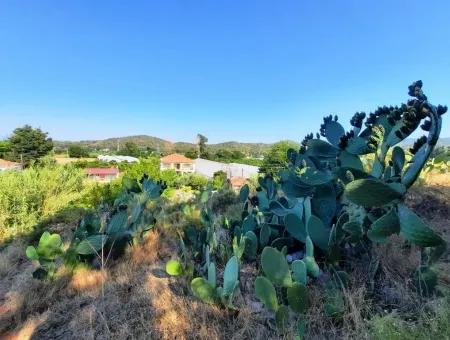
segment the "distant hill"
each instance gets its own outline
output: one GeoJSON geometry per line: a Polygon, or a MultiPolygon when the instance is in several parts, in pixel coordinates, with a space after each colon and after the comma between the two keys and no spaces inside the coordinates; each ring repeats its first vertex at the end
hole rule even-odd
{"type": "MultiPolygon", "coordinates": [[[[166,154],[174,152],[184,153],[190,150],[194,150],[197,146],[193,143],[179,142],[173,143],[163,139],[151,136],[143,135],[138,135],[134,136],[130,136],[114,138],[110,138],[102,140],[63,141],[54,141],[55,149],[65,150],[71,145],[77,145],[89,148],[95,150],[101,150],[108,149],[112,151],[122,147],[128,142],[135,143],[139,147],[144,149],[147,148],[153,149],[166,154]]],[[[240,151],[249,156],[256,157],[265,154],[270,148],[273,145],[269,143],[244,143],[233,141],[214,144],[208,144],[208,148],[212,153],[220,149],[226,149],[231,151],[236,150],[240,151]]]]}

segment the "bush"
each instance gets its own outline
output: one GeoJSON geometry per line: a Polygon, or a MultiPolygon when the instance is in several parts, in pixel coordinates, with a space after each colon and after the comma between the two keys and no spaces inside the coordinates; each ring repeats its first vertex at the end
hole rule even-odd
{"type": "Polygon", "coordinates": [[[204,176],[193,173],[188,173],[178,177],[178,178],[175,182],[176,187],[180,188],[184,186],[188,186],[189,187],[193,190],[201,190],[207,185],[208,181],[208,179],[204,176]]]}
{"type": "Polygon", "coordinates": [[[0,241],[12,236],[28,232],[41,218],[49,216],[66,207],[73,203],[82,197],[84,185],[83,187],[84,172],[71,166],[59,167],[55,166],[40,168],[32,167],[20,172],[10,172],[0,173],[0,186],[2,189],[0,192],[0,241]]]}
{"type": "Polygon", "coordinates": [[[69,157],[76,158],[88,157],[89,156],[89,152],[86,148],[76,145],[72,145],[68,147],[68,153],[69,157]]]}

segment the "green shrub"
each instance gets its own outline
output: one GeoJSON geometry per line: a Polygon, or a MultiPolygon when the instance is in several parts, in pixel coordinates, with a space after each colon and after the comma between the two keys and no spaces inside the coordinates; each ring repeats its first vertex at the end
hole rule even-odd
{"type": "Polygon", "coordinates": [[[8,172],[0,173],[0,240],[4,240],[13,236],[31,231],[32,227],[43,218],[51,215],[63,209],[77,201],[82,197],[84,185],[83,182],[84,176],[84,172],[71,166],[51,166],[49,167],[31,167],[25,170],[18,172],[8,172]]]}

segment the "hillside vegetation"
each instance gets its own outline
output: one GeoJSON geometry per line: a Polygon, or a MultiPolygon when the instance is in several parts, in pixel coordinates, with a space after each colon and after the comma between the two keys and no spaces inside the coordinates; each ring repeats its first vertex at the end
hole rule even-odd
{"type": "MultiPolygon", "coordinates": [[[[54,141],[55,148],[60,149],[66,149],[71,145],[79,145],[90,149],[97,150],[107,149],[112,150],[116,150],[118,145],[122,146],[130,142],[135,144],[139,147],[144,149],[149,148],[162,153],[166,154],[175,152],[180,153],[185,153],[192,150],[196,150],[197,146],[193,143],[179,142],[172,143],[172,142],[155,137],[143,135],[136,136],[131,136],[115,138],[111,138],[103,140],[94,140],[74,142],[62,141],[54,141]]],[[[213,153],[221,149],[232,151],[239,151],[249,156],[255,157],[259,157],[268,152],[272,145],[267,143],[252,143],[230,142],[223,142],[225,143],[208,144],[208,149],[213,153]]]]}

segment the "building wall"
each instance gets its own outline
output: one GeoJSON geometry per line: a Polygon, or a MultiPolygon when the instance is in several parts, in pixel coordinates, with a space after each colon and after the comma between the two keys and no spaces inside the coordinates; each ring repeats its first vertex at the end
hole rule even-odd
{"type": "Polygon", "coordinates": [[[163,170],[167,170],[172,169],[178,172],[185,173],[190,173],[194,172],[195,168],[194,164],[192,163],[161,163],[160,169],[163,170]]]}

